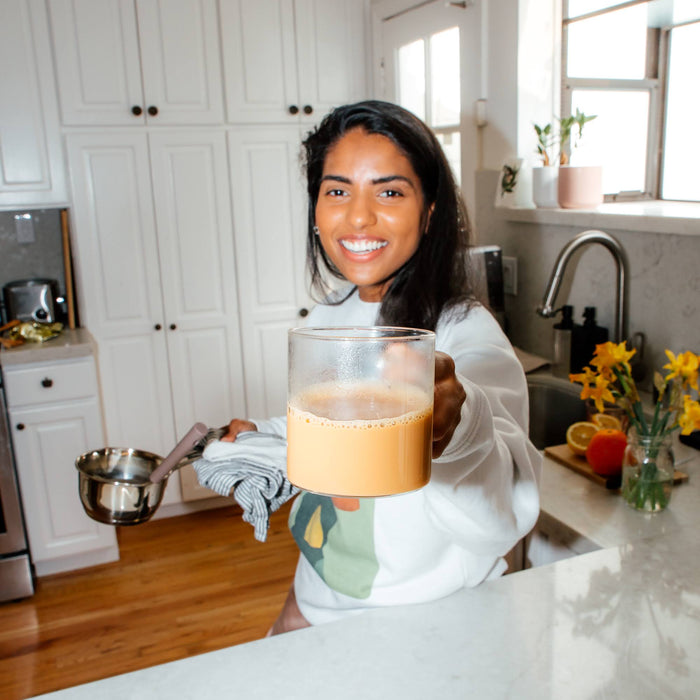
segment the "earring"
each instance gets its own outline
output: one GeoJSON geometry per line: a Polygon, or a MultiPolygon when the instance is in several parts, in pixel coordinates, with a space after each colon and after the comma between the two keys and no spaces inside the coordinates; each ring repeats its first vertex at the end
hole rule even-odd
{"type": "Polygon", "coordinates": [[[319,236],[320,232],[319,233],[319,229],[317,226],[313,226],[313,233],[317,236],[319,236]]]}

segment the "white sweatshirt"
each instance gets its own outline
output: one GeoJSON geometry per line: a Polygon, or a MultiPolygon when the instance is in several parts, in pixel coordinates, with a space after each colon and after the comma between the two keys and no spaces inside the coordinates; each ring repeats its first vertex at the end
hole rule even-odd
{"type": "MultiPolygon", "coordinates": [[[[356,499],[350,510],[344,502],[304,492],[297,497],[290,515],[290,527],[301,551],[294,582],[299,609],[311,624],[321,624],[375,607],[431,601],[501,575],[506,567],[503,556],[532,529],[538,516],[541,455],[528,439],[528,397],[524,372],[499,324],[485,308],[476,305],[463,320],[439,322],[436,332],[436,349],[454,358],[457,375],[467,395],[459,424],[445,452],[433,462],[430,483],[418,491],[395,496],[356,499]]],[[[309,326],[375,325],[380,304],[362,302],[356,292],[340,306],[317,305],[306,319],[309,326]]],[[[286,435],[286,421],[283,417],[255,422],[259,429],[286,435]]]]}

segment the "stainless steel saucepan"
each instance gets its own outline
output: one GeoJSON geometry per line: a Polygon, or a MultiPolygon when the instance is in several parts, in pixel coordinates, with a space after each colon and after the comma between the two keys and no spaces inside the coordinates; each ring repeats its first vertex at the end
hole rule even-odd
{"type": "Polygon", "coordinates": [[[125,447],[109,447],[85,453],[78,457],[75,463],[79,473],[79,490],[81,502],[87,514],[98,522],[114,525],[131,525],[147,522],[160,505],[170,473],[187,462],[182,461],[194,447],[209,435],[207,428],[203,423],[196,423],[165,459],[151,452],[125,447]]]}

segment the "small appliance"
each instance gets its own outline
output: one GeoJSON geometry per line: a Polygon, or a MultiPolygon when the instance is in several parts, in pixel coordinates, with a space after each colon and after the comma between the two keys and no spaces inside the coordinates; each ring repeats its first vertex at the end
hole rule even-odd
{"type": "Polygon", "coordinates": [[[20,280],[9,282],[4,286],[3,291],[6,317],[8,322],[16,319],[22,321],[33,321],[45,323],[52,323],[57,320],[59,296],[57,280],[42,278],[34,279],[20,280]]]}
{"type": "Polygon", "coordinates": [[[505,327],[505,316],[504,283],[502,261],[502,250],[500,246],[493,245],[471,247],[472,265],[472,272],[475,277],[475,286],[479,300],[492,311],[502,327],[505,327]]]}

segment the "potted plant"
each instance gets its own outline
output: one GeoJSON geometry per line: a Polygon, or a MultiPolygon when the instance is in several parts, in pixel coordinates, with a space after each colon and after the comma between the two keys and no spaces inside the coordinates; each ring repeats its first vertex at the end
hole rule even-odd
{"type": "Polygon", "coordinates": [[[533,169],[533,198],[537,206],[545,207],[580,208],[593,208],[603,202],[602,187],[602,168],[598,166],[574,166],[570,164],[571,157],[582,137],[584,125],[597,117],[595,115],[589,116],[577,109],[574,115],[558,119],[558,134],[551,123],[544,126],[534,125],[538,141],[537,152],[542,161],[542,167],[533,169]],[[559,151],[555,166],[555,151],[558,146],[559,151]]]}

